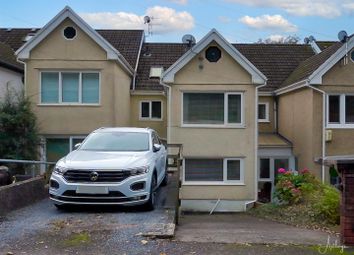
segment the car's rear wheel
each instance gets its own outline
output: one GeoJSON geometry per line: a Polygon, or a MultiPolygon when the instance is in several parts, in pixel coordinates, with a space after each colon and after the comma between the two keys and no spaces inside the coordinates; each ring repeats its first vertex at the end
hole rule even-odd
{"type": "Polygon", "coordinates": [[[149,200],[144,204],[144,209],[149,210],[154,210],[155,206],[156,198],[157,181],[156,174],[154,174],[151,181],[150,192],[149,200]]]}

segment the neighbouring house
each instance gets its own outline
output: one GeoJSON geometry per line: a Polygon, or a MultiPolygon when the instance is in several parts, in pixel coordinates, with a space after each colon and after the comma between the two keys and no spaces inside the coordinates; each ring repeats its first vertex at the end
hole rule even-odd
{"type": "Polygon", "coordinates": [[[23,81],[24,71],[23,64],[17,62],[14,50],[6,43],[0,41],[0,103],[4,100],[5,95],[9,92],[16,94],[21,93],[23,89],[23,81]]]}
{"type": "Polygon", "coordinates": [[[329,169],[315,162],[328,156],[354,154],[354,145],[350,142],[354,135],[354,37],[348,37],[346,42],[320,42],[312,41],[308,44],[231,44],[215,28],[195,44],[145,42],[143,30],[94,30],[69,7],[65,8],[41,29],[0,29],[0,41],[15,49],[17,58],[25,64],[25,94],[30,97],[39,123],[40,131],[46,143],[43,159],[54,162],[67,153],[91,131],[102,126],[130,126],[154,128],[169,143],[183,144],[183,168],[180,193],[182,209],[189,210],[210,211],[216,205],[215,211],[243,211],[256,200],[270,201],[278,169],[308,169],[324,181],[329,181],[329,169]],[[22,40],[31,37],[26,43],[22,40]]]}

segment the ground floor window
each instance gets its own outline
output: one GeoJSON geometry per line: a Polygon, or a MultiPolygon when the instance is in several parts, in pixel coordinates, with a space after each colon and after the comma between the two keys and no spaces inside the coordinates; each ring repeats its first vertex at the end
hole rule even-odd
{"type": "Polygon", "coordinates": [[[142,120],[162,120],[162,101],[141,101],[140,104],[140,114],[139,118],[142,120]]]}
{"type": "Polygon", "coordinates": [[[243,183],[244,175],[243,159],[237,158],[230,158],[208,159],[192,158],[188,158],[184,160],[184,181],[187,183],[203,184],[214,183],[243,183]]]}
{"type": "Polygon", "coordinates": [[[74,149],[75,144],[79,143],[83,141],[85,137],[83,136],[71,136],[69,137],[50,137],[46,138],[46,161],[51,162],[55,162],[66,155],[74,149]]]}

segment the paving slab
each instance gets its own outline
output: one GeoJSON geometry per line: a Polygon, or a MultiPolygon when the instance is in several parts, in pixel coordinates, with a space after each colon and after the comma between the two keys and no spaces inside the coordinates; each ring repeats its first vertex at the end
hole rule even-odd
{"type": "Polygon", "coordinates": [[[291,244],[296,245],[326,245],[329,239],[331,243],[337,242],[339,244],[339,237],[335,235],[331,235],[325,232],[299,228],[264,219],[257,218],[244,213],[238,213],[234,214],[185,214],[180,217],[180,223],[177,227],[175,237],[176,241],[191,242],[205,242],[223,243],[246,244],[272,244],[287,245],[291,244]]]}

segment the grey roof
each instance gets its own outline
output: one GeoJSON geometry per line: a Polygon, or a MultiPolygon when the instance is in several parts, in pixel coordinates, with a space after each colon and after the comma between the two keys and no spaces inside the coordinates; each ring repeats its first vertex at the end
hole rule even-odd
{"type": "Polygon", "coordinates": [[[280,87],[284,87],[292,84],[306,79],[316,70],[329,58],[344,44],[338,42],[326,48],[320,53],[313,56],[307,59],[300,63],[283,83],[280,87]]]}
{"type": "Polygon", "coordinates": [[[13,49],[8,45],[0,42],[0,66],[4,67],[11,70],[21,73],[23,73],[23,65],[18,62],[17,62],[13,49]]]}
{"type": "MultiPolygon", "coordinates": [[[[301,62],[315,54],[309,45],[285,44],[233,44],[236,49],[238,50],[260,70],[268,79],[266,87],[260,89],[264,91],[273,91],[279,87],[290,74],[299,64],[301,62]]],[[[165,70],[169,67],[189,49],[184,44],[180,43],[145,43],[141,54],[138,69],[136,89],[145,90],[161,90],[165,89],[159,84],[159,79],[155,78],[149,78],[150,68],[154,66],[161,66],[165,70]]]]}
{"type": "MultiPolygon", "coordinates": [[[[142,30],[95,30],[103,37],[114,47],[118,50],[133,68],[135,68],[136,63],[139,52],[140,45],[144,31],[142,30]]],[[[25,43],[24,38],[29,34],[38,32],[39,28],[16,28],[12,29],[0,28],[0,41],[8,45],[15,51],[21,47],[25,43]]]]}

